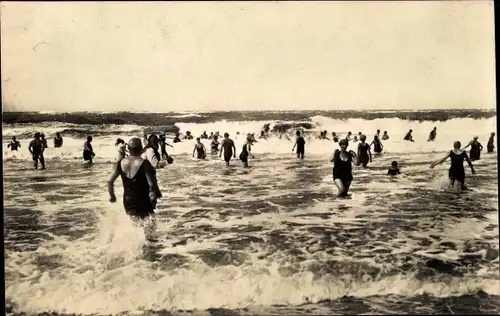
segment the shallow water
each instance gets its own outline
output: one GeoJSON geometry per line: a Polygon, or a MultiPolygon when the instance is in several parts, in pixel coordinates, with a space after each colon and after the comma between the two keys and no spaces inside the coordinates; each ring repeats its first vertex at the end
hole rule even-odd
{"type": "MultiPolygon", "coordinates": [[[[482,160],[475,163],[476,176],[466,168],[468,191],[459,193],[446,189],[448,163],[431,170],[427,166],[445,153],[419,153],[410,154],[386,154],[375,158],[367,170],[355,168],[350,200],[336,200],[328,155],[310,154],[302,162],[288,155],[260,154],[250,162],[252,168],[244,169],[236,159],[228,169],[221,160],[194,161],[184,155],[177,155],[174,164],[158,171],[158,179],[164,195],[158,206],[158,227],[154,241],[146,241],[142,229],[134,226],[124,213],[121,203],[109,204],[106,183],[113,165],[106,163],[85,167],[80,162],[49,160],[47,171],[33,171],[30,162],[8,161],[4,163],[4,204],[7,310],[12,313],[25,312],[29,314],[47,312],[86,314],[151,313],[226,315],[249,314],[424,314],[499,313],[500,309],[497,154],[483,154],[482,160]],[[395,157],[406,162],[401,175],[394,178],[386,176],[387,168],[395,157]]],[[[120,203],[122,194],[121,180],[117,179],[116,191],[120,203]]]]}

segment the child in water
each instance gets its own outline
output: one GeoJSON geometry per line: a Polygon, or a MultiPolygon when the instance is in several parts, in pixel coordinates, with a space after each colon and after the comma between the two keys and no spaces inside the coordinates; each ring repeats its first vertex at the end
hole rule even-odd
{"type": "Polygon", "coordinates": [[[400,174],[400,170],[399,170],[397,161],[392,161],[391,166],[388,170],[388,175],[394,176],[400,174]]]}

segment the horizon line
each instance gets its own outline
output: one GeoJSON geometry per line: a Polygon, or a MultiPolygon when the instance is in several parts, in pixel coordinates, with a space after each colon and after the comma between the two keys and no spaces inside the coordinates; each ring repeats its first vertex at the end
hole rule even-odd
{"type": "Polygon", "coordinates": [[[440,111],[466,111],[470,110],[479,111],[497,111],[496,107],[492,108],[448,108],[412,109],[378,109],[374,108],[370,109],[316,109],[294,110],[222,110],[202,111],[204,110],[196,111],[172,111],[158,112],[121,110],[113,111],[99,111],[91,110],[87,111],[83,110],[79,111],[50,111],[28,110],[2,110],[2,113],[28,113],[51,114],[74,114],[81,113],[104,114],[129,113],[144,114],[167,114],[171,113],[180,114],[195,114],[206,113],[229,112],[351,112],[374,111],[379,111],[383,112],[396,111],[402,112],[406,111],[411,112],[440,111]]]}

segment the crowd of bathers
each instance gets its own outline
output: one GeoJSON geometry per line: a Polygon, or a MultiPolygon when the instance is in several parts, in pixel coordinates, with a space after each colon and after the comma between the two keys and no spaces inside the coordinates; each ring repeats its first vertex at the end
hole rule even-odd
{"type": "MultiPolygon", "coordinates": [[[[123,139],[118,138],[115,144],[118,153],[113,174],[109,182],[110,201],[115,202],[113,184],[117,177],[121,176],[124,186],[124,205],[127,213],[132,216],[143,218],[152,214],[157,200],[161,195],[156,178],[156,169],[161,168],[173,163],[174,159],[167,153],[166,146],[174,147],[167,142],[166,135],[144,134],[142,140],[136,136],[126,143],[123,139]]],[[[333,142],[337,142],[339,146],[329,159],[333,164],[333,180],[338,189],[338,197],[343,198],[348,196],[348,191],[353,179],[352,169],[353,165],[365,168],[372,162],[372,147],[375,155],[381,154],[383,150],[382,140],[388,140],[389,136],[386,130],[383,134],[377,130],[371,143],[367,143],[367,136],[360,132],[356,136],[349,132],[341,138],[335,132],[331,133],[333,142]],[[350,142],[358,142],[357,152],[347,149],[350,142]]],[[[459,183],[461,189],[465,189],[465,173],[463,161],[466,161],[474,174],[472,161],[479,160],[483,146],[478,142],[478,137],[474,137],[463,149],[459,141],[454,142],[453,147],[441,160],[431,164],[430,169],[450,158],[451,162],[449,173],[450,184],[459,183]],[[470,146],[470,157],[464,150],[470,146]]],[[[204,131],[195,141],[192,156],[201,159],[207,159],[207,151],[201,139],[211,140],[211,154],[223,157],[228,167],[232,158],[236,158],[237,151],[233,140],[225,132],[221,143],[219,132],[208,134],[204,131]]],[[[44,152],[48,147],[45,135],[37,132],[28,147],[33,159],[35,169],[38,169],[38,161],[45,170],[44,152]]],[[[257,141],[253,133],[248,133],[239,155],[244,167],[249,167],[248,162],[249,157],[254,157],[250,149],[257,141]]],[[[297,158],[304,159],[306,143],[304,133],[311,139],[311,133],[296,130],[296,137],[292,151],[296,152],[297,158]]],[[[92,136],[88,136],[84,143],[82,157],[90,165],[95,155],[92,145],[92,136]]],[[[184,140],[194,140],[191,132],[187,131],[181,141],[180,133],[176,133],[172,143],[178,143],[184,140]]],[[[392,176],[400,174],[397,160],[393,161],[387,173],[392,176]]],[[[495,133],[491,133],[486,147],[489,154],[494,151],[495,133]]],[[[7,147],[16,152],[21,146],[14,136],[7,147]]],[[[54,148],[63,147],[63,139],[58,132],[54,139],[54,148]]],[[[271,135],[268,124],[266,129],[260,132],[259,139],[267,139],[271,135]]],[[[434,141],[437,136],[437,127],[430,132],[427,141],[434,141]]],[[[414,142],[411,128],[403,138],[405,141],[414,142]]],[[[329,140],[327,130],[321,132],[316,138],[329,140]]],[[[291,139],[284,133],[279,133],[278,138],[291,139]]]]}

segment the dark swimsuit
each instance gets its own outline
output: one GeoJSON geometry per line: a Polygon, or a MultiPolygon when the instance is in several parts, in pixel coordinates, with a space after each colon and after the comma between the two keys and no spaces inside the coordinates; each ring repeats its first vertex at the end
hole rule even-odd
{"type": "Polygon", "coordinates": [[[219,148],[218,150],[219,143],[215,141],[212,141],[211,146],[212,153],[218,153],[218,152],[219,148]]]}
{"type": "Polygon", "coordinates": [[[240,160],[245,163],[249,162],[248,161],[248,158],[249,154],[247,148],[247,144],[244,144],[242,150],[242,151],[239,156],[240,160]]]}
{"type": "Polygon", "coordinates": [[[388,171],[388,175],[390,175],[394,176],[400,174],[399,168],[390,168],[388,171]]]}
{"type": "Polygon", "coordinates": [[[58,137],[54,138],[54,147],[57,148],[61,147],[62,145],[62,138],[56,138],[58,137]]]}
{"type": "Polygon", "coordinates": [[[382,152],[382,148],[381,143],[379,140],[374,140],[374,147],[373,151],[376,153],[380,153],[382,152]]]}
{"type": "Polygon", "coordinates": [[[347,161],[342,160],[340,157],[340,150],[336,149],[334,156],[333,177],[334,180],[339,179],[345,184],[346,182],[351,181],[353,180],[352,171],[352,158],[350,153],[347,153],[349,157],[347,161]]]}
{"type": "Polygon", "coordinates": [[[305,149],[305,141],[303,137],[301,136],[300,135],[297,139],[297,147],[296,151],[297,155],[298,158],[302,158],[304,157],[305,149]]]}
{"type": "Polygon", "coordinates": [[[471,146],[470,153],[470,157],[471,161],[479,160],[480,158],[480,143],[478,142],[473,141],[470,145],[471,146]]]}
{"type": "Polygon", "coordinates": [[[487,152],[490,153],[494,151],[494,142],[493,137],[490,137],[488,142],[487,145],[487,152]]]}
{"type": "Polygon", "coordinates": [[[88,150],[84,149],[83,153],[83,157],[85,161],[89,161],[92,160],[92,154],[93,150],[92,145],[88,142],[86,142],[88,150]]]}
{"type": "Polygon", "coordinates": [[[465,158],[465,152],[462,152],[462,153],[458,155],[456,154],[452,151],[450,151],[451,167],[450,165],[449,174],[449,178],[452,182],[457,181],[463,184],[465,180],[465,172],[463,164],[463,162],[465,158]]]}
{"type": "Polygon", "coordinates": [[[367,144],[368,143],[358,144],[359,160],[363,167],[366,167],[369,161],[369,153],[368,155],[369,145],[367,144]]]}
{"type": "Polygon", "coordinates": [[[432,131],[431,131],[429,135],[429,141],[434,141],[436,137],[436,132],[432,131]]]}
{"type": "Polygon", "coordinates": [[[166,143],[164,142],[160,142],[161,153],[161,157],[164,159],[166,159],[168,156],[166,149],[166,143]]]}
{"type": "Polygon", "coordinates": [[[18,148],[20,145],[19,141],[11,141],[10,145],[11,151],[18,151],[18,148]]]}
{"type": "Polygon", "coordinates": [[[205,159],[206,155],[204,148],[202,145],[197,145],[196,148],[197,154],[197,158],[200,159],[205,159]]]}
{"type": "Polygon", "coordinates": [[[33,160],[34,161],[38,161],[40,158],[40,162],[44,157],[43,156],[42,147],[43,149],[43,143],[39,140],[35,140],[34,139],[32,148],[33,154],[32,152],[33,160]]]}
{"type": "Polygon", "coordinates": [[[142,219],[154,213],[154,207],[150,199],[149,192],[149,184],[146,175],[146,165],[149,164],[149,167],[154,169],[148,160],[144,160],[136,174],[132,178],[128,178],[123,172],[121,165],[121,160],[117,164],[118,171],[121,176],[124,190],[123,199],[123,203],[126,213],[131,216],[138,217],[142,219]]]}
{"type": "Polygon", "coordinates": [[[233,155],[232,147],[234,143],[233,142],[228,140],[228,143],[229,141],[231,146],[224,145],[230,148],[228,149],[230,150],[224,150],[224,160],[227,162],[229,162],[231,159],[233,155]]]}

